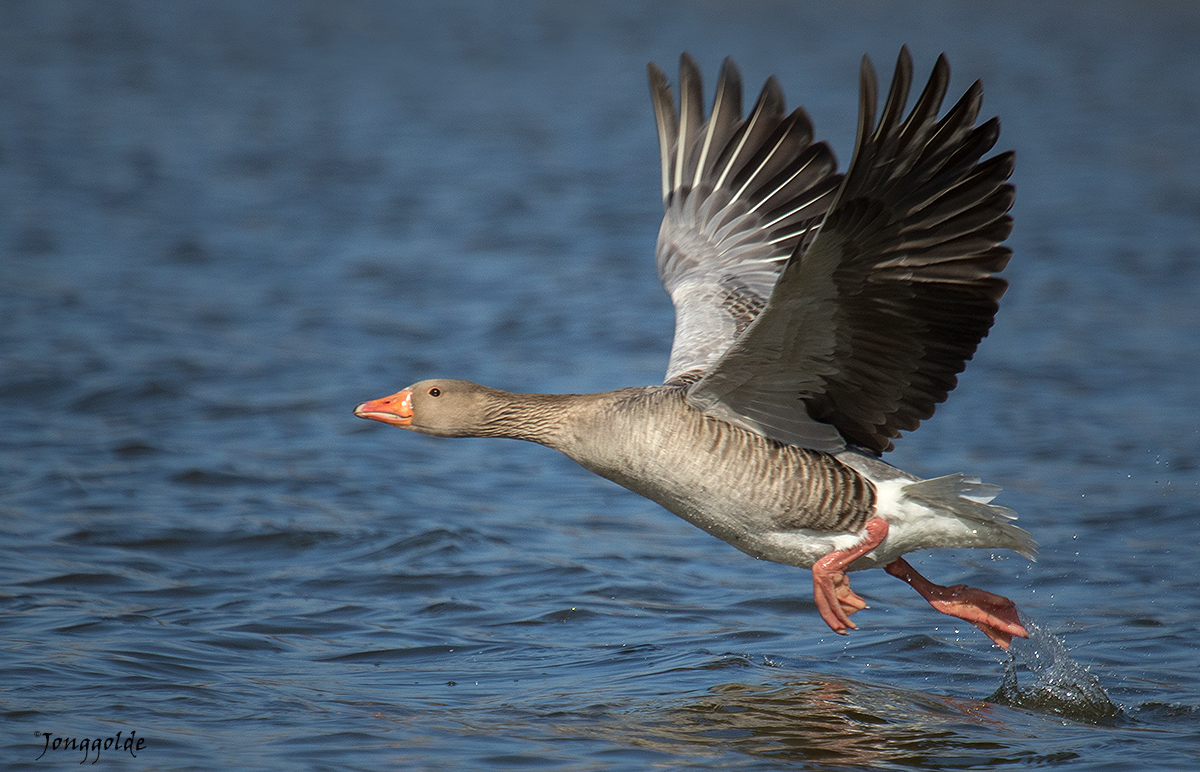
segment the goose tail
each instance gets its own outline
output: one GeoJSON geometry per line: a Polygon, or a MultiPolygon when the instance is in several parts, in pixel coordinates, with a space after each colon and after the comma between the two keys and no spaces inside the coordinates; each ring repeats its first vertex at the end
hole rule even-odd
{"type": "Polygon", "coordinates": [[[1000,486],[980,482],[978,478],[957,474],[912,482],[903,487],[902,496],[918,504],[970,523],[982,530],[994,547],[1010,549],[1031,560],[1036,560],[1037,545],[1030,534],[1013,523],[1017,516],[1013,510],[990,503],[1001,490],[1000,486]]]}

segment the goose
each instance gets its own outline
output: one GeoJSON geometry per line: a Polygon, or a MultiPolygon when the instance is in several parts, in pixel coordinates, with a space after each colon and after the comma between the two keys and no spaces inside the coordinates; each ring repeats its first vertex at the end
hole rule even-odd
{"type": "Polygon", "coordinates": [[[435,437],[498,437],[540,442],[754,557],[811,570],[816,611],[832,631],[843,635],[857,626],[849,617],[868,606],[850,587],[847,572],[879,567],[910,585],[936,610],[971,623],[1006,650],[1015,636],[1028,637],[1012,600],[974,587],[937,585],[917,572],[902,556],[929,548],[1007,549],[1033,560],[1037,545],[1009,509],[990,503],[1001,489],[960,473],[923,480],[881,460],[901,432],[915,430],[946,398],[992,324],[1007,282],[998,276],[1012,255],[1002,243],[1011,232],[1013,152],[983,158],[998,140],[998,119],[977,123],[983,90],[977,80],[940,119],[950,69],[944,53],[906,117],[914,64],[905,46],[877,121],[877,77],[869,56],[862,59],[857,143],[843,175],[828,144],[813,141],[813,125],[802,107],[787,113],[778,80],[768,79],[748,116],[743,116],[740,73],[730,58],[722,66],[710,113],[703,115],[701,71],[687,52],[680,58],[678,111],[664,72],[647,65],[660,149],[664,216],[655,247],[658,273],[675,309],[676,325],[664,383],[591,394],[513,394],[457,379],[422,380],[396,393],[356,405],[357,416],[435,437]]]}

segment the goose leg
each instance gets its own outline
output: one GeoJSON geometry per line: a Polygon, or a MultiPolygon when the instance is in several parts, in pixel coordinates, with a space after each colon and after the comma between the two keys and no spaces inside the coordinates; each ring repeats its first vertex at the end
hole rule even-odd
{"type": "Polygon", "coordinates": [[[909,584],[938,611],[965,620],[983,631],[991,640],[1004,649],[1008,648],[1014,635],[1027,639],[1028,633],[1020,622],[1015,604],[1008,598],[964,585],[946,587],[932,583],[920,574],[905,560],[898,558],[884,568],[887,572],[909,584]]]}
{"type": "Polygon", "coordinates": [[[856,625],[849,619],[849,615],[867,607],[862,598],[852,591],[845,573],[846,567],[875,548],[886,538],[889,528],[887,522],[880,518],[871,518],[864,527],[866,535],[860,543],[854,547],[829,553],[814,564],[812,568],[815,602],[821,617],[835,633],[846,634],[848,629],[856,629],[856,625]]]}

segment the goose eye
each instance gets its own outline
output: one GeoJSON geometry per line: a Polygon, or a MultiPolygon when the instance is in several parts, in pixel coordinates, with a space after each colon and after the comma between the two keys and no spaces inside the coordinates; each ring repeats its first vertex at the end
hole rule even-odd
{"type": "Polygon", "coordinates": [[[428,394],[433,397],[438,397],[441,393],[440,388],[434,387],[429,389],[428,394]]]}

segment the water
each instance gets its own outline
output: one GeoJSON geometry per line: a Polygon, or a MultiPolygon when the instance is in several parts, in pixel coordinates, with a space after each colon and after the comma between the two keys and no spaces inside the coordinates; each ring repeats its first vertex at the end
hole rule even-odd
{"type": "Polygon", "coordinates": [[[1099,722],[1122,717],[1122,711],[1111,699],[1098,677],[1070,657],[1061,641],[1024,615],[1021,621],[1028,634],[1028,638],[1017,638],[1011,643],[1004,678],[999,689],[989,699],[999,703],[1041,712],[1051,713],[1081,721],[1099,722]],[[1028,681],[1022,686],[1022,670],[1028,681]]]}
{"type": "Polygon", "coordinates": [[[139,757],[101,748],[99,767],[115,769],[996,769],[1059,766],[1080,770],[1200,768],[1197,541],[1200,418],[1200,155],[1200,13],[1189,3],[1016,5],[857,3],[853,8],[746,4],[320,4],[229,3],[7,3],[0,7],[0,761],[13,770],[76,766],[79,751],[43,751],[44,736],[145,738],[139,757]],[[957,92],[982,77],[986,112],[1003,116],[1002,146],[1018,150],[1015,255],[1000,319],[948,404],[890,457],[918,475],[966,472],[1005,487],[1000,499],[1041,542],[1039,562],[966,551],[911,556],[932,581],[973,585],[1012,597],[1041,632],[1009,657],[880,571],[854,577],[869,605],[851,637],[833,636],[815,616],[808,573],[753,560],[543,448],[509,441],[435,441],[352,418],[352,405],[428,376],[457,376],[512,390],[585,391],[656,382],[664,370],[672,316],[650,260],[658,222],[657,150],[643,67],[690,49],[711,76],[727,53],[737,57],[751,90],[774,72],[846,162],[855,125],[857,57],[869,51],[882,71],[907,41],[923,74],[948,50],[957,92]],[[1061,683],[1027,663],[1056,662],[1077,688],[1095,677],[1119,712],[1093,716],[1079,695],[1040,704],[1061,683]]]}

